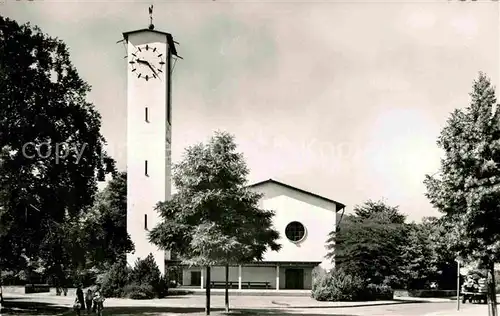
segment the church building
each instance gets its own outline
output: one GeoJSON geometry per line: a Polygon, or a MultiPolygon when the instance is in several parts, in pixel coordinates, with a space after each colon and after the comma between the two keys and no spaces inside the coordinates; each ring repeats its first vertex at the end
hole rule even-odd
{"type": "MultiPolygon", "coordinates": [[[[327,254],[326,243],[330,233],[335,230],[345,205],[341,203],[289,185],[275,180],[271,179],[250,185],[251,189],[263,195],[260,203],[262,208],[274,211],[273,225],[280,235],[278,242],[282,247],[279,252],[269,251],[265,254],[262,261],[230,267],[229,272],[229,279],[231,288],[240,289],[312,289],[312,272],[315,267],[320,267],[329,271],[333,266],[331,259],[324,258],[327,254]]],[[[204,269],[197,267],[187,268],[183,269],[182,286],[187,287],[204,287],[204,269]]],[[[211,272],[212,288],[225,286],[225,267],[212,267],[211,272]]],[[[167,264],[175,263],[167,261],[167,264]]]]}
{"type": "MultiPolygon", "coordinates": [[[[174,63],[179,57],[176,48],[176,43],[171,34],[155,30],[151,20],[149,28],[123,33],[127,53],[127,229],[135,246],[135,252],[127,257],[128,263],[133,266],[138,258],[144,259],[151,252],[161,271],[165,272],[165,266],[177,263],[170,257],[170,252],[159,249],[148,241],[148,230],[159,223],[160,218],[155,209],[157,202],[171,199],[171,171],[172,107],[172,72],[174,63]]],[[[327,252],[325,246],[330,232],[334,231],[339,218],[339,211],[344,210],[346,205],[274,180],[269,180],[250,185],[251,189],[264,194],[261,203],[262,208],[275,210],[274,227],[280,232],[282,249],[278,252],[267,252],[262,261],[240,266],[230,267],[229,278],[233,288],[244,289],[248,288],[283,289],[310,289],[312,281],[312,269],[318,266],[328,269],[332,268],[331,260],[324,258],[327,252]]],[[[182,275],[182,286],[204,287],[204,278],[202,269],[194,267],[184,267],[182,275]]],[[[226,279],[224,267],[213,267],[211,279],[215,287],[226,279]]]]}

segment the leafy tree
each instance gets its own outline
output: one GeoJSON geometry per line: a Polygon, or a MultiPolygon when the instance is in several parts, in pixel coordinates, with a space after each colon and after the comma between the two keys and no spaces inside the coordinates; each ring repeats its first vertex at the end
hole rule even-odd
{"type": "Polygon", "coordinates": [[[111,179],[106,188],[98,194],[94,208],[85,216],[84,229],[85,243],[87,247],[92,266],[97,267],[109,266],[120,260],[125,260],[127,253],[134,250],[134,246],[127,231],[127,176],[126,172],[120,172],[111,179]]]}
{"type": "MultiPolygon", "coordinates": [[[[210,314],[210,267],[214,265],[227,265],[231,263],[243,263],[255,260],[262,260],[264,253],[269,250],[277,251],[281,247],[276,242],[280,235],[272,228],[272,218],[275,212],[259,209],[260,195],[251,191],[246,185],[247,168],[243,156],[237,152],[233,136],[218,131],[207,144],[198,144],[188,148],[182,161],[173,167],[173,181],[178,191],[171,200],[159,203],[157,208],[164,220],[150,232],[150,240],[157,246],[174,251],[182,261],[187,264],[206,267],[207,313],[210,314]]],[[[226,310],[228,308],[227,275],[226,271],[226,310]]]]}
{"type": "Polygon", "coordinates": [[[495,286],[494,273],[494,263],[500,259],[500,233],[498,229],[500,222],[499,204],[500,196],[500,125],[500,109],[496,103],[495,91],[485,74],[480,73],[478,78],[473,84],[470,105],[463,109],[457,109],[452,113],[438,139],[437,145],[444,150],[444,157],[441,161],[439,176],[426,176],[425,183],[427,190],[427,196],[432,204],[444,214],[443,218],[453,228],[455,249],[464,257],[470,260],[478,260],[482,266],[489,269],[489,284],[491,289],[489,299],[493,315],[496,316],[496,297],[493,290],[495,286]]]}
{"type": "Polygon", "coordinates": [[[380,222],[384,222],[396,224],[405,224],[406,216],[400,213],[398,207],[394,207],[387,205],[384,201],[380,200],[379,201],[367,200],[364,204],[356,206],[354,209],[354,212],[357,217],[361,219],[373,219],[380,222]]]}
{"type": "Polygon", "coordinates": [[[453,231],[449,226],[451,225],[441,218],[430,217],[428,218],[424,218],[421,225],[424,226],[429,235],[430,243],[432,246],[436,255],[437,261],[438,276],[436,278],[441,289],[456,289],[457,266],[456,257],[456,252],[454,248],[454,238],[453,231]]]}
{"type": "Polygon", "coordinates": [[[406,288],[413,289],[419,289],[423,288],[426,282],[436,278],[440,273],[438,265],[439,261],[438,254],[436,250],[433,238],[433,227],[427,222],[420,224],[413,223],[406,225],[406,241],[403,246],[400,257],[402,262],[399,268],[400,278],[406,288]]]}
{"type": "Polygon", "coordinates": [[[21,25],[12,20],[0,16],[0,115],[0,206],[0,250],[2,254],[0,264],[5,268],[13,268],[17,265],[26,265],[26,258],[32,261],[43,260],[47,273],[63,277],[66,269],[81,265],[83,258],[79,240],[82,216],[91,208],[97,189],[97,180],[106,173],[115,171],[114,162],[104,151],[105,140],[100,133],[101,117],[92,104],[86,101],[86,96],[91,87],[81,79],[71,62],[67,47],[62,41],[42,33],[40,29],[27,24],[21,25]]]}
{"type": "Polygon", "coordinates": [[[387,283],[394,284],[398,276],[398,268],[401,262],[400,256],[402,247],[404,243],[405,228],[404,224],[405,216],[400,214],[397,207],[391,207],[382,202],[367,201],[362,205],[355,206],[354,211],[355,215],[345,216],[340,229],[331,233],[327,245],[329,252],[327,256],[335,262],[336,267],[343,269],[347,274],[360,276],[365,280],[375,284],[387,283]]]}

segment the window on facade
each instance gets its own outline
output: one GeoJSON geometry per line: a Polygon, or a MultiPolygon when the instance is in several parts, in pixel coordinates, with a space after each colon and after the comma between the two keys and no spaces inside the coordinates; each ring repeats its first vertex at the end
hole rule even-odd
{"type": "Polygon", "coordinates": [[[145,170],[143,171],[145,171],[145,175],[148,176],[148,162],[149,161],[145,160],[145,165],[144,166],[145,170]]]}
{"type": "Polygon", "coordinates": [[[148,230],[148,226],[147,215],[146,213],[144,216],[144,229],[147,230],[148,230]]]}
{"type": "Polygon", "coordinates": [[[285,234],[288,239],[293,242],[298,242],[302,240],[305,236],[305,229],[304,225],[299,222],[295,221],[288,224],[285,229],[285,234]]]}
{"type": "Polygon", "coordinates": [[[148,112],[148,108],[146,106],[145,109],[145,121],[148,122],[149,122],[148,112]]]}

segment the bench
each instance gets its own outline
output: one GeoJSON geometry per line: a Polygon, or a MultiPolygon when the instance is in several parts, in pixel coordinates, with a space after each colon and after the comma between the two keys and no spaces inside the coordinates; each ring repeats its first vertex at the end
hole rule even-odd
{"type": "Polygon", "coordinates": [[[49,293],[50,291],[50,285],[48,284],[29,284],[25,285],[25,294],[36,293],[49,293]]]}
{"type": "MultiPolygon", "coordinates": [[[[248,289],[257,287],[258,288],[262,288],[269,289],[270,287],[270,282],[266,281],[242,281],[241,284],[242,284],[242,288],[244,287],[248,289]]],[[[212,288],[221,287],[225,287],[226,282],[224,281],[211,281],[211,284],[212,288]]],[[[237,281],[228,281],[228,288],[238,288],[239,282],[237,281]]]]}
{"type": "Polygon", "coordinates": [[[255,287],[269,289],[270,287],[270,282],[264,281],[254,281],[250,282],[242,282],[243,285],[243,283],[247,284],[248,287],[246,288],[255,287]]]}
{"type": "MultiPolygon", "coordinates": [[[[224,281],[211,281],[211,287],[214,288],[219,287],[225,288],[226,282],[224,281]]],[[[228,287],[230,288],[234,288],[232,287],[238,288],[238,281],[228,281],[228,287]]]]}

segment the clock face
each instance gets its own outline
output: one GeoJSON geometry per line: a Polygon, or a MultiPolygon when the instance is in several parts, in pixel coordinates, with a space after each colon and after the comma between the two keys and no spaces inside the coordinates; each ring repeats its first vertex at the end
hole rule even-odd
{"type": "Polygon", "coordinates": [[[139,79],[143,79],[147,81],[154,79],[159,79],[165,71],[165,66],[164,55],[158,51],[156,47],[145,44],[147,45],[137,46],[135,51],[131,55],[131,61],[129,62],[131,66],[131,70],[139,79]]]}

